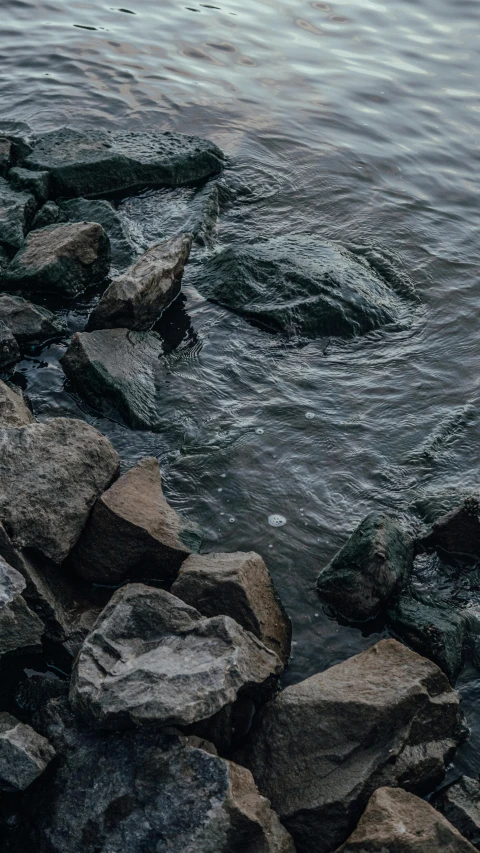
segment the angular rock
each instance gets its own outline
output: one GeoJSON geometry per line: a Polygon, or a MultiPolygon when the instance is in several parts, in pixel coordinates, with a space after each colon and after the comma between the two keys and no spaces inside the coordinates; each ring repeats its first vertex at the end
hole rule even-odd
{"type": "Polygon", "coordinates": [[[105,729],[141,726],[190,725],[199,721],[208,720],[235,701],[240,693],[254,699],[271,687],[282,668],[279,659],[256,638],[228,617],[203,618],[197,611],[167,592],[140,584],[129,584],[116,591],[84,643],[75,663],[71,684],[70,697],[74,712],[90,724],[105,729]]]}
{"type": "Polygon", "coordinates": [[[5,178],[8,170],[11,159],[12,153],[12,146],[10,140],[4,136],[0,136],[0,177],[5,178]]]}
{"type": "Polygon", "coordinates": [[[19,250],[24,241],[25,235],[36,211],[37,203],[33,195],[23,192],[16,193],[4,178],[0,178],[0,243],[10,254],[19,250]]]}
{"type": "Polygon", "coordinates": [[[480,558],[480,500],[473,495],[465,499],[462,506],[458,506],[446,515],[437,520],[428,534],[420,540],[420,544],[427,550],[439,550],[477,560],[480,558]]]}
{"type": "Polygon", "coordinates": [[[0,320],[0,369],[9,365],[20,359],[21,355],[18,343],[12,332],[5,322],[0,320]]]}
{"type": "Polygon", "coordinates": [[[432,803],[462,835],[472,843],[476,848],[480,850],[480,784],[478,780],[463,775],[453,784],[442,790],[432,799],[432,803]]]}
{"type": "Polygon", "coordinates": [[[139,331],[148,331],[155,323],[163,311],[180,293],[184,267],[189,255],[192,243],[192,235],[183,234],[154,246],[138,259],[134,265],[118,278],[113,280],[90,315],[86,329],[91,330],[109,328],[127,328],[139,331]]]}
{"type": "Polygon", "coordinates": [[[6,325],[20,345],[35,342],[65,334],[68,330],[66,322],[44,307],[35,305],[19,296],[11,294],[0,294],[0,321],[6,325]]]}
{"type": "Polygon", "coordinates": [[[198,551],[202,540],[199,530],[193,525],[188,525],[167,502],[162,492],[161,477],[157,459],[150,457],[141,460],[109,488],[97,501],[85,528],[71,556],[73,569],[82,577],[89,581],[114,585],[127,578],[135,578],[168,580],[176,577],[181,564],[193,550],[198,551]]]}
{"type": "Polygon", "coordinates": [[[407,580],[413,566],[413,542],[410,536],[404,532],[398,523],[384,514],[375,512],[367,516],[361,523],[341,550],[319,574],[317,581],[317,591],[322,599],[335,607],[344,617],[356,621],[363,621],[374,617],[394,593],[400,590],[407,580]]]}
{"type": "Polygon", "coordinates": [[[110,240],[112,265],[118,270],[123,270],[134,262],[137,254],[130,240],[122,219],[110,202],[98,199],[90,200],[80,198],[66,200],[59,203],[59,214],[70,222],[90,221],[99,223],[104,229],[110,240]]]}
{"type": "Polygon", "coordinates": [[[41,775],[55,756],[55,751],[47,739],[40,735],[29,726],[21,723],[14,717],[7,713],[1,711],[0,716],[0,791],[19,791],[24,790],[41,775]]]}
{"type": "Polygon", "coordinates": [[[49,182],[50,178],[49,173],[45,171],[37,172],[17,167],[13,167],[8,174],[8,179],[13,189],[19,192],[27,192],[32,194],[41,203],[45,202],[49,196],[49,182]]]}
{"type": "Polygon", "coordinates": [[[23,247],[17,254],[5,272],[3,283],[4,289],[16,290],[24,288],[31,292],[51,293],[66,297],[76,296],[86,288],[102,281],[108,273],[110,264],[110,251],[109,240],[102,227],[96,223],[83,222],[54,225],[32,231],[28,236],[23,247]]]}
{"type": "Polygon", "coordinates": [[[291,625],[278,596],[267,568],[262,558],[254,552],[237,552],[233,553],[217,553],[189,556],[182,565],[179,574],[172,588],[172,593],[198,610],[204,615],[210,617],[223,614],[231,617],[240,625],[257,636],[265,645],[274,651],[283,663],[287,663],[290,653],[291,625]]]}
{"type": "Polygon", "coordinates": [[[171,133],[109,132],[101,130],[78,131],[68,127],[42,134],[37,140],[33,152],[26,157],[22,165],[33,170],[45,170],[51,172],[51,188],[53,196],[79,197],[98,196],[136,190],[146,186],[177,186],[199,182],[221,171],[223,164],[223,155],[219,148],[211,142],[197,137],[171,133]]]}
{"type": "Polygon", "coordinates": [[[68,221],[67,216],[54,201],[47,201],[38,211],[33,219],[32,230],[46,227],[55,224],[68,221]]]}
{"type": "Polygon", "coordinates": [[[0,380],[0,428],[15,428],[26,425],[33,422],[34,418],[30,410],[26,404],[20,392],[15,391],[9,386],[0,380]]]}
{"type": "Polygon", "coordinates": [[[298,853],[329,853],[346,840],[375,789],[385,785],[423,792],[433,789],[443,778],[445,765],[450,759],[456,746],[465,735],[458,697],[439,668],[394,640],[384,640],[358,655],[285,690],[267,704],[258,715],[248,742],[239,757],[241,763],[249,767],[261,792],[268,797],[295,841],[298,853]]]}
{"type": "Polygon", "coordinates": [[[31,548],[58,564],[65,559],[78,538],[96,499],[118,475],[119,463],[118,455],[108,440],[92,427],[80,420],[64,418],[55,418],[43,423],[34,423],[18,429],[0,429],[0,520],[6,529],[15,548],[31,548]]]}
{"type": "Polygon", "coordinates": [[[444,818],[425,801],[403,790],[386,787],[381,787],[373,794],[357,827],[347,841],[335,853],[395,853],[451,853],[474,853],[475,848],[444,818]]]}
{"type": "Polygon", "coordinates": [[[31,611],[22,596],[26,584],[24,579],[20,573],[6,563],[4,559],[0,556],[0,656],[10,652],[28,649],[40,646],[44,628],[43,624],[36,614],[31,611]]]}

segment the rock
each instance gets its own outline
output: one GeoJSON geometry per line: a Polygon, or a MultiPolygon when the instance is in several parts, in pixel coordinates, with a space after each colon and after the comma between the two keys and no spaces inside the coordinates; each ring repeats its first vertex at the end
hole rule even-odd
{"type": "Polygon", "coordinates": [[[121,218],[111,203],[100,199],[90,200],[79,198],[66,200],[59,203],[59,213],[71,222],[91,221],[99,223],[104,229],[110,240],[112,265],[118,270],[123,270],[134,262],[137,255],[121,218]]]}
{"type": "Polygon", "coordinates": [[[1,281],[10,261],[9,257],[4,248],[0,244],[0,283],[1,281]]]}
{"type": "Polygon", "coordinates": [[[32,231],[28,236],[23,247],[17,254],[5,272],[3,283],[4,289],[16,290],[24,288],[31,292],[50,293],[66,297],[76,296],[86,288],[102,281],[108,273],[110,264],[110,250],[108,238],[100,224],[84,222],[55,225],[32,231]]]}
{"type": "Polygon", "coordinates": [[[193,525],[188,525],[167,502],[162,491],[160,470],[156,458],[144,458],[113,484],[97,501],[85,528],[72,554],[72,566],[79,575],[89,581],[114,585],[127,578],[135,578],[168,580],[176,577],[181,564],[193,550],[198,551],[202,540],[199,530],[193,525]]]}
{"type": "Polygon", "coordinates": [[[164,310],[180,294],[184,266],[189,256],[192,243],[191,235],[182,234],[152,247],[136,261],[134,265],[118,278],[113,280],[90,315],[86,329],[91,330],[109,328],[127,328],[139,331],[149,331],[164,310]]]}
{"type": "Polygon", "coordinates": [[[19,347],[16,339],[9,328],[6,323],[0,320],[0,369],[12,364],[20,359],[21,356],[19,347]]]}
{"type": "Polygon", "coordinates": [[[321,597],[345,617],[354,621],[363,621],[374,617],[394,593],[400,590],[407,580],[413,566],[413,542],[410,536],[406,534],[395,520],[384,514],[375,512],[367,516],[361,523],[341,550],[319,574],[317,581],[317,591],[321,597]]]}
{"type": "Polygon", "coordinates": [[[119,459],[110,442],[92,427],[80,420],[65,418],[55,418],[43,423],[34,423],[18,429],[0,429],[0,466],[2,473],[0,484],[0,519],[8,533],[15,548],[31,548],[58,564],[65,559],[78,538],[96,499],[118,475],[119,459]]]}
{"type": "Polygon", "coordinates": [[[21,297],[10,294],[0,294],[0,321],[6,325],[20,345],[38,342],[46,338],[51,338],[66,334],[68,330],[67,323],[45,308],[31,303],[21,297]]]}
{"type": "Polygon", "coordinates": [[[310,237],[296,236],[273,238],[257,244],[233,244],[208,257],[195,284],[205,297],[243,316],[248,320],[271,331],[310,338],[335,335],[350,337],[362,334],[389,324],[405,321],[405,306],[399,296],[365,259],[357,257],[336,244],[310,237]]]}
{"type": "Polygon", "coordinates": [[[7,713],[1,711],[0,716],[0,791],[23,791],[37,778],[41,775],[55,756],[55,751],[47,739],[40,735],[29,726],[21,723],[14,717],[7,713]]]}
{"type": "Polygon", "coordinates": [[[23,717],[38,714],[50,700],[62,697],[66,699],[68,696],[69,685],[66,679],[60,678],[50,671],[33,674],[26,678],[18,684],[15,694],[15,705],[17,712],[23,717]]]}
{"type": "Polygon", "coordinates": [[[21,192],[17,193],[4,178],[0,178],[0,244],[11,254],[19,250],[24,241],[25,235],[36,211],[37,204],[34,196],[29,193],[21,192]]]}
{"type": "Polygon", "coordinates": [[[261,792],[268,797],[295,841],[298,853],[329,853],[346,840],[375,789],[383,785],[398,786],[418,792],[430,791],[442,780],[445,766],[458,743],[465,735],[458,697],[439,668],[394,640],[384,640],[358,655],[285,690],[265,705],[254,722],[254,729],[238,759],[250,769],[261,792]]]}
{"type": "Polygon", "coordinates": [[[9,652],[24,651],[40,645],[44,628],[41,620],[29,608],[22,595],[26,585],[25,581],[21,574],[9,565],[0,556],[0,656],[9,652]]]}
{"type": "Polygon", "coordinates": [[[5,178],[8,171],[12,153],[12,148],[10,140],[4,136],[0,136],[0,177],[5,178]]]}
{"type": "Polygon", "coordinates": [[[173,725],[186,726],[209,719],[236,700],[239,693],[256,698],[269,689],[282,668],[279,659],[256,638],[228,617],[223,616],[205,619],[197,611],[167,592],[140,584],[129,584],[116,591],[85,641],[75,663],[72,677],[70,697],[74,712],[90,724],[104,729],[115,728],[120,729],[137,725],[156,726],[173,725]]]}
{"type": "Polygon", "coordinates": [[[290,655],[291,625],[278,597],[268,570],[262,558],[254,552],[236,552],[232,553],[217,553],[189,556],[182,565],[179,575],[172,588],[172,593],[201,612],[205,616],[211,617],[223,614],[229,616],[247,630],[252,632],[286,664],[290,655]]]}
{"type": "Polygon", "coordinates": [[[47,201],[35,215],[32,225],[32,230],[46,227],[55,224],[68,221],[66,214],[60,208],[54,201],[47,201]]]}
{"type": "Polygon", "coordinates": [[[14,428],[26,425],[33,422],[34,418],[30,410],[26,404],[20,392],[15,390],[5,383],[0,380],[0,428],[14,428]]]}
{"type": "Polygon", "coordinates": [[[427,550],[438,550],[478,560],[480,556],[480,502],[478,498],[472,495],[465,499],[462,506],[458,506],[446,515],[437,520],[428,534],[420,540],[420,545],[427,550]]]}
{"type": "Polygon", "coordinates": [[[453,784],[443,789],[434,796],[432,803],[458,831],[478,849],[480,849],[480,781],[463,775],[453,784]]]}
{"type": "Polygon", "coordinates": [[[19,192],[27,192],[32,194],[41,203],[45,202],[49,196],[49,174],[46,170],[37,172],[17,167],[13,167],[8,174],[8,179],[13,189],[19,192]]]}
{"type": "Polygon", "coordinates": [[[335,853],[394,853],[461,853],[474,853],[475,848],[446,820],[425,801],[400,789],[381,787],[373,794],[357,827],[347,841],[335,853]]]}
{"type": "Polygon", "coordinates": [[[22,165],[33,170],[45,170],[51,172],[51,190],[53,196],[79,197],[98,196],[137,190],[146,186],[177,186],[199,182],[221,171],[223,164],[223,154],[217,146],[210,142],[197,137],[171,133],[116,132],[112,133],[102,130],[79,131],[69,128],[62,128],[39,136],[32,153],[26,157],[22,165]]]}

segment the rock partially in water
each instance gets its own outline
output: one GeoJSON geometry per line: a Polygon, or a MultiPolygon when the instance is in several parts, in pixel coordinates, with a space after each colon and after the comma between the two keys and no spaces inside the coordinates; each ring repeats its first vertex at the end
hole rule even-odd
{"type": "Polygon", "coordinates": [[[0,319],[0,369],[8,366],[19,360],[21,356],[20,350],[16,339],[8,325],[0,319]]]}
{"type": "Polygon", "coordinates": [[[66,215],[54,201],[47,201],[38,211],[35,216],[32,225],[32,230],[46,227],[55,224],[68,221],[66,215]]]}
{"type": "Polygon", "coordinates": [[[6,791],[11,792],[24,790],[42,774],[55,756],[55,751],[49,741],[29,726],[21,723],[15,717],[3,711],[0,715],[0,791],[6,791]]]}
{"type": "Polygon", "coordinates": [[[454,508],[451,512],[435,521],[430,532],[420,540],[420,544],[427,550],[438,550],[475,560],[480,560],[480,500],[474,495],[466,498],[461,506],[454,508]]]}
{"type": "Polygon", "coordinates": [[[98,223],[86,222],[54,225],[32,231],[28,236],[23,246],[4,273],[3,288],[12,290],[25,289],[30,292],[50,293],[69,298],[78,295],[86,288],[102,282],[108,273],[110,265],[110,247],[108,238],[104,230],[98,223]]]}
{"type": "Polygon", "coordinates": [[[199,551],[202,537],[196,525],[186,523],[167,502],[162,492],[161,477],[157,458],[144,458],[113,484],[97,501],[85,528],[72,554],[72,566],[78,574],[89,581],[114,585],[127,578],[159,579],[164,580],[175,578],[182,563],[192,551],[199,551]]]}
{"type": "Polygon", "coordinates": [[[397,521],[382,513],[375,512],[367,516],[361,523],[341,550],[320,573],[317,580],[317,590],[321,598],[334,606],[337,611],[347,618],[354,621],[363,621],[374,617],[394,593],[399,591],[406,583],[413,567],[413,540],[402,528],[397,521]]]}
{"type": "Polygon", "coordinates": [[[69,222],[79,222],[86,221],[99,223],[104,229],[110,240],[112,265],[120,272],[134,262],[136,256],[136,252],[121,218],[111,203],[105,200],[93,200],[78,198],[59,202],[58,210],[61,217],[65,217],[69,222]]]}
{"type": "Polygon", "coordinates": [[[23,244],[26,234],[37,208],[37,202],[32,194],[24,192],[16,192],[5,179],[0,177],[0,246],[4,247],[10,255],[17,252],[23,244]]]}
{"type": "Polygon", "coordinates": [[[14,428],[26,425],[33,422],[34,418],[30,410],[26,404],[19,390],[17,391],[5,383],[0,380],[0,428],[14,428]]]}
{"type": "Polygon", "coordinates": [[[0,656],[7,653],[16,652],[40,646],[44,628],[43,624],[36,614],[30,610],[22,595],[25,589],[26,584],[22,575],[8,564],[4,559],[0,556],[0,656]]]}
{"type": "Polygon", "coordinates": [[[0,136],[0,177],[5,178],[7,174],[11,160],[12,154],[12,146],[10,140],[4,136],[0,136]]]}
{"type": "Polygon", "coordinates": [[[35,305],[19,296],[8,294],[0,294],[0,322],[4,322],[20,345],[38,342],[47,338],[57,337],[66,334],[68,330],[66,322],[44,307],[35,305]]]}
{"type": "Polygon", "coordinates": [[[466,735],[458,697],[439,668],[394,640],[384,640],[358,655],[283,691],[263,708],[254,724],[254,731],[238,758],[251,770],[261,792],[268,797],[295,841],[298,853],[329,853],[346,840],[364,809],[372,792],[379,786],[390,785],[423,792],[433,789],[441,780],[455,748],[466,735]]]}
{"type": "Polygon", "coordinates": [[[463,775],[453,784],[442,790],[433,798],[432,803],[462,835],[472,843],[476,848],[480,850],[480,781],[463,775]]]}
{"type": "Polygon", "coordinates": [[[112,132],[101,130],[89,130],[81,131],[66,127],[38,136],[33,152],[26,157],[22,164],[29,169],[50,171],[51,177],[52,196],[80,197],[99,196],[137,190],[147,186],[178,186],[200,182],[221,171],[223,167],[223,155],[219,148],[211,142],[197,137],[174,133],[112,132]]]}
{"type": "Polygon", "coordinates": [[[49,187],[50,177],[47,171],[38,172],[18,167],[13,167],[8,174],[8,179],[13,189],[19,192],[28,192],[35,196],[39,203],[45,203],[49,196],[49,187]]]}
{"type": "Polygon", "coordinates": [[[215,553],[189,556],[181,567],[179,575],[172,588],[172,593],[207,616],[228,615],[247,630],[252,632],[286,664],[290,655],[291,625],[278,596],[267,568],[262,558],[254,552],[236,552],[232,553],[215,553]]]}

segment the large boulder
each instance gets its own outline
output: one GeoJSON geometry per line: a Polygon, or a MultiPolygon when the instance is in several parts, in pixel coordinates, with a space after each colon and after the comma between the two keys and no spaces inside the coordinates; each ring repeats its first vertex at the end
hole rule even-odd
{"type": "Polygon", "coordinates": [[[294,838],[299,853],[329,853],[346,840],[375,789],[383,785],[400,786],[420,793],[433,788],[443,779],[445,768],[465,731],[458,697],[439,668],[394,640],[384,640],[358,655],[285,690],[267,704],[257,716],[253,731],[239,758],[252,772],[260,791],[267,796],[294,838]]]}
{"type": "Polygon", "coordinates": [[[134,265],[121,276],[113,280],[90,315],[87,326],[88,330],[108,328],[127,328],[139,331],[148,331],[156,322],[165,308],[177,297],[180,292],[184,267],[189,255],[192,243],[192,235],[181,234],[152,247],[136,261],[134,265]]]}
{"type": "Polygon", "coordinates": [[[19,390],[18,392],[4,382],[0,380],[0,428],[15,428],[26,425],[33,422],[34,418],[30,410],[26,404],[19,390]]]}
{"type": "Polygon", "coordinates": [[[262,558],[254,552],[193,554],[182,563],[179,575],[172,588],[172,593],[207,616],[227,615],[258,637],[265,645],[273,650],[285,664],[288,660],[290,652],[291,625],[278,596],[267,568],[262,558]]]}
{"type": "Polygon", "coordinates": [[[357,827],[347,841],[335,853],[394,853],[452,853],[474,853],[475,848],[443,817],[425,801],[400,789],[381,787],[373,794],[357,827]]]}
{"type": "Polygon", "coordinates": [[[65,297],[73,297],[82,292],[85,288],[99,283],[107,276],[110,265],[110,247],[108,237],[99,223],[88,222],[54,225],[32,231],[4,274],[3,285],[4,289],[17,290],[23,288],[30,292],[49,293],[65,297]]]}
{"type": "MultiPolygon", "coordinates": [[[[64,218],[71,222],[79,222],[86,221],[99,223],[104,229],[110,240],[112,265],[120,271],[131,265],[137,256],[121,217],[110,202],[100,199],[90,199],[76,198],[58,202],[58,220],[64,218]]],[[[49,208],[50,216],[54,211],[49,208]]],[[[47,216],[47,209],[43,215],[47,216]]]]}
{"type": "Polygon", "coordinates": [[[438,550],[476,561],[480,558],[480,500],[474,495],[465,498],[462,505],[457,506],[448,513],[435,521],[431,530],[420,540],[420,544],[427,550],[438,550]]]}
{"type": "Polygon", "coordinates": [[[23,243],[24,239],[37,207],[37,202],[32,194],[24,192],[16,192],[5,179],[0,177],[0,244],[11,254],[19,250],[23,243]]]}
{"type": "Polygon", "coordinates": [[[199,182],[220,171],[223,166],[223,155],[219,148],[211,142],[197,137],[174,133],[112,132],[101,130],[76,130],[67,127],[40,135],[37,139],[33,152],[24,159],[22,165],[30,169],[50,172],[52,196],[78,197],[99,196],[135,190],[147,186],[177,186],[199,182]]]}
{"type": "Polygon", "coordinates": [[[41,775],[55,756],[55,750],[46,738],[39,734],[28,725],[23,724],[6,712],[1,712],[0,717],[0,791],[6,791],[11,792],[24,790],[41,775]]]}
{"type": "Polygon", "coordinates": [[[480,850],[480,780],[463,776],[434,796],[432,803],[464,837],[470,841],[476,848],[480,850]]]}
{"type": "Polygon", "coordinates": [[[0,556],[0,656],[9,653],[39,647],[44,629],[43,623],[35,613],[31,611],[22,596],[26,583],[21,574],[9,565],[4,559],[0,556]]]}
{"type": "Polygon", "coordinates": [[[109,441],[91,426],[79,420],[64,418],[55,418],[43,423],[33,423],[21,428],[0,430],[0,520],[8,531],[11,541],[16,548],[31,548],[58,564],[65,559],[78,538],[96,499],[112,482],[118,474],[119,458],[109,441]]]}
{"type": "Polygon", "coordinates": [[[0,320],[0,369],[7,367],[20,359],[21,355],[19,346],[16,339],[8,325],[0,320]]]}
{"type": "Polygon", "coordinates": [[[19,296],[8,294],[0,294],[0,321],[6,325],[20,345],[39,342],[43,339],[57,337],[67,333],[67,324],[61,319],[44,307],[35,305],[19,296]]]}
{"type": "Polygon", "coordinates": [[[135,726],[189,725],[210,719],[235,701],[240,693],[254,700],[269,691],[282,668],[279,659],[256,638],[228,617],[203,618],[198,612],[168,592],[141,584],[129,584],[116,591],[85,641],[75,663],[72,678],[70,697],[74,711],[88,723],[104,729],[135,726]]]}
{"type": "Polygon", "coordinates": [[[413,541],[395,520],[384,514],[375,512],[367,516],[360,524],[340,551],[320,573],[317,580],[317,591],[321,597],[345,617],[354,621],[363,621],[374,617],[394,593],[400,590],[407,580],[413,566],[413,541]]]}

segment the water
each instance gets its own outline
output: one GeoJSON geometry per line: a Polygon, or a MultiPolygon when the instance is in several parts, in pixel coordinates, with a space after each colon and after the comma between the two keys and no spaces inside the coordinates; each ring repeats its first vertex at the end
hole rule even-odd
{"type": "MultiPolygon", "coordinates": [[[[478,3],[474,0],[338,0],[334,3],[300,0],[216,0],[212,3],[130,0],[124,9],[97,2],[7,0],[2,4],[0,118],[24,120],[41,130],[64,124],[193,132],[213,138],[230,156],[230,173],[252,189],[222,213],[217,236],[218,244],[298,232],[387,249],[413,281],[422,302],[408,330],[370,334],[353,342],[318,341],[296,349],[205,302],[195,290],[195,263],[201,263],[200,249],[185,278],[185,302],[163,320],[170,342],[170,375],[163,402],[170,426],[163,434],[136,433],[89,411],[66,388],[58,360],[66,344],[50,346],[18,365],[16,379],[26,386],[38,417],[65,414],[84,417],[110,436],[126,467],[147,453],[159,456],[171,504],[203,525],[206,550],[255,549],[265,557],[294,624],[293,658],[285,680],[291,683],[338,662],[376,641],[384,632],[378,629],[369,634],[338,624],[324,612],[313,589],[316,575],[367,511],[380,507],[402,513],[426,492],[478,487],[480,349],[478,345],[480,224],[478,3]],[[270,516],[283,516],[288,523],[275,529],[268,522],[270,516]]],[[[455,766],[476,776],[480,760],[479,673],[467,667],[458,684],[473,731],[455,766]]],[[[72,328],[80,328],[88,312],[88,298],[68,316],[72,328]]],[[[155,222],[146,221],[138,239],[148,245],[155,237],[155,222]]],[[[125,211],[135,213],[138,201],[125,201],[125,211]]]]}

